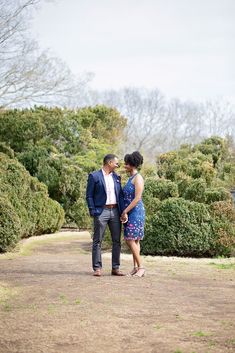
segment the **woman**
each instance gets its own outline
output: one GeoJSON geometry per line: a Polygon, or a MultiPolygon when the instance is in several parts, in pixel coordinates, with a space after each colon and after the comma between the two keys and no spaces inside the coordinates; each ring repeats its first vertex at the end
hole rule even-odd
{"type": "Polygon", "coordinates": [[[132,270],[129,275],[139,277],[143,277],[145,274],[145,270],[141,263],[140,250],[140,240],[142,240],[144,236],[145,209],[142,200],[142,194],[144,187],[144,182],[142,176],[139,174],[138,169],[143,163],[143,157],[137,150],[131,154],[126,154],[124,158],[125,166],[126,171],[131,175],[123,189],[124,197],[124,202],[125,208],[121,216],[121,220],[124,224],[124,238],[132,253],[133,257],[134,266],[132,270]],[[127,217],[128,215],[128,220],[125,224],[127,217]]]}

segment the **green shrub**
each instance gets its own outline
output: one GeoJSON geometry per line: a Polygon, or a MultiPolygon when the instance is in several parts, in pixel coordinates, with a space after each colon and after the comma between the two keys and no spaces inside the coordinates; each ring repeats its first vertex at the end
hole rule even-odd
{"type": "Polygon", "coordinates": [[[0,252],[4,252],[8,251],[14,247],[17,243],[19,240],[22,233],[21,221],[17,213],[12,205],[6,197],[2,196],[0,198],[0,252]]]}
{"type": "Polygon", "coordinates": [[[8,146],[5,142],[0,142],[0,153],[3,153],[7,155],[11,158],[14,158],[14,150],[8,146]]]}
{"type": "Polygon", "coordinates": [[[210,204],[217,201],[231,201],[232,199],[232,197],[229,191],[222,187],[217,187],[219,188],[209,188],[205,190],[205,202],[208,204],[210,204]]]}
{"type": "Polygon", "coordinates": [[[184,195],[185,191],[190,185],[192,181],[192,177],[188,175],[183,172],[177,172],[175,178],[175,182],[176,182],[178,186],[178,190],[179,194],[180,197],[184,195]]]}
{"type": "Polygon", "coordinates": [[[177,184],[169,180],[152,177],[147,179],[146,178],[145,185],[144,195],[150,195],[155,198],[158,198],[159,200],[163,200],[170,197],[178,197],[178,189],[177,184]]]}
{"type": "Polygon", "coordinates": [[[36,177],[48,187],[49,196],[61,204],[66,214],[66,222],[76,224],[80,227],[86,227],[88,223],[88,210],[85,202],[80,202],[85,196],[86,181],[88,173],[101,167],[104,155],[111,152],[116,152],[117,146],[122,136],[127,120],[115,109],[101,105],[74,110],[56,108],[38,107],[20,110],[16,109],[0,111],[0,143],[4,143],[3,152],[13,149],[16,157],[32,175],[36,177]]]}
{"type": "Polygon", "coordinates": [[[205,193],[207,185],[204,179],[198,178],[200,179],[193,179],[182,195],[185,199],[194,201],[199,202],[205,202],[205,193]]]}
{"type": "Polygon", "coordinates": [[[86,202],[84,198],[80,198],[76,200],[76,202],[69,208],[68,209],[66,215],[66,222],[68,225],[71,224],[76,224],[78,228],[82,228],[89,229],[92,227],[92,219],[89,215],[86,202]]]}
{"type": "Polygon", "coordinates": [[[213,136],[211,137],[206,139],[201,143],[195,146],[195,150],[198,150],[205,155],[210,155],[212,156],[213,164],[214,168],[220,160],[226,153],[226,147],[225,140],[217,136],[213,136]]]}
{"type": "Polygon", "coordinates": [[[213,231],[217,236],[218,240],[217,242],[217,246],[223,249],[224,254],[230,256],[234,252],[235,246],[235,208],[232,202],[226,201],[220,201],[210,204],[210,210],[211,214],[214,220],[213,227],[213,231]]]}
{"type": "Polygon", "coordinates": [[[145,193],[143,197],[143,201],[145,206],[147,216],[154,215],[158,209],[161,203],[161,200],[160,202],[159,198],[154,197],[145,193]]]}
{"type": "Polygon", "coordinates": [[[210,214],[207,206],[201,203],[192,202],[181,198],[170,198],[161,202],[159,209],[154,217],[150,217],[146,219],[145,236],[142,242],[142,254],[161,255],[199,256],[210,256],[220,254],[222,248],[216,248],[217,234],[214,234],[212,230],[213,220],[210,214]]]}
{"type": "Polygon", "coordinates": [[[0,191],[2,202],[2,213],[0,216],[1,231],[0,240],[0,251],[5,251],[9,248],[15,245],[20,238],[35,235],[54,232],[60,228],[64,221],[64,212],[61,206],[55,201],[51,200],[48,196],[47,187],[29,174],[26,170],[17,160],[9,158],[6,154],[0,153],[0,191]],[[4,200],[7,200],[6,205],[4,209],[4,200]],[[12,222],[8,221],[12,216],[12,222]]]}

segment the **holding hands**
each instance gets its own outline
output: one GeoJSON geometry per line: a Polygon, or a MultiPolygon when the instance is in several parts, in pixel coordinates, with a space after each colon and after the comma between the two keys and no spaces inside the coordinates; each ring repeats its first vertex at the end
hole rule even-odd
{"type": "Polygon", "coordinates": [[[122,224],[123,223],[127,223],[128,221],[128,215],[125,211],[124,209],[123,214],[122,212],[120,219],[122,224]]]}

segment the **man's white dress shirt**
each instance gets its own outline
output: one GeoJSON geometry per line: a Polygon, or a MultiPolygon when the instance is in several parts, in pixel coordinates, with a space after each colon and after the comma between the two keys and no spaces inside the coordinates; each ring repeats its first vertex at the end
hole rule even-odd
{"type": "Polygon", "coordinates": [[[115,204],[117,203],[114,186],[113,173],[106,174],[106,172],[102,169],[103,174],[105,182],[107,195],[106,204],[106,205],[115,204]]]}

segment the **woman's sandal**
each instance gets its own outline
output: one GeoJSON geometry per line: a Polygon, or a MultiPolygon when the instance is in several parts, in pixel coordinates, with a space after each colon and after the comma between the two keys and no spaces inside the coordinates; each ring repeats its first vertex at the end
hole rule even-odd
{"type": "Polygon", "coordinates": [[[135,277],[144,277],[145,275],[145,269],[143,267],[139,267],[137,272],[132,276],[135,277]]]}
{"type": "Polygon", "coordinates": [[[138,269],[137,265],[136,268],[135,266],[129,274],[126,275],[129,277],[131,277],[137,273],[138,269]]]}

